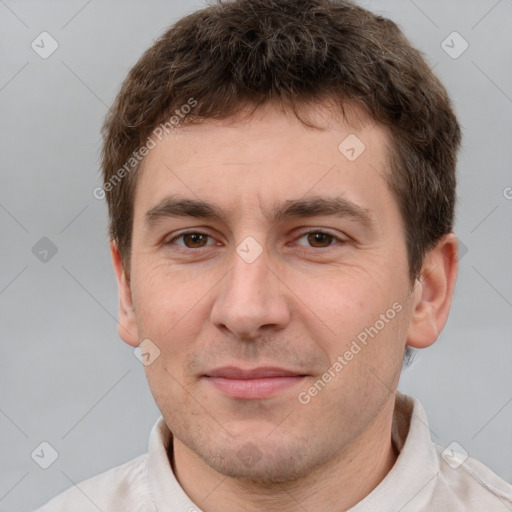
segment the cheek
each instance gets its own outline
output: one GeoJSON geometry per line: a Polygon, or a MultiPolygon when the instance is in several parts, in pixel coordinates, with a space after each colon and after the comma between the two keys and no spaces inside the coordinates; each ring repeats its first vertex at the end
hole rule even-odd
{"type": "Polygon", "coordinates": [[[205,282],[198,283],[187,274],[156,266],[148,269],[138,275],[134,288],[134,302],[139,328],[143,336],[152,340],[163,350],[174,353],[185,350],[189,340],[193,339],[196,333],[202,326],[197,316],[202,314],[201,309],[205,294],[210,287],[205,282]]]}
{"type": "Polygon", "coordinates": [[[330,339],[334,348],[339,349],[356,337],[363,329],[376,322],[380,315],[390,308],[397,298],[387,276],[370,273],[365,269],[350,267],[352,268],[341,268],[336,272],[320,280],[311,278],[298,280],[299,286],[294,290],[304,303],[301,307],[310,311],[307,317],[316,318],[320,327],[330,334],[326,339],[330,339]]]}

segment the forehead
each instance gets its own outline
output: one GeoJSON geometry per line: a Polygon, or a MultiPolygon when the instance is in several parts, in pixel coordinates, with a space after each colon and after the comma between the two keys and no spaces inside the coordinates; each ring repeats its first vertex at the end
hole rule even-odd
{"type": "Polygon", "coordinates": [[[292,114],[268,105],[255,110],[252,116],[241,115],[222,120],[207,120],[200,124],[185,125],[172,131],[156,144],[143,161],[135,193],[135,214],[139,217],[173,194],[214,205],[226,215],[237,216],[244,210],[260,209],[262,214],[270,219],[284,201],[313,196],[342,196],[369,211],[378,194],[390,194],[383,178],[388,168],[388,151],[389,135],[383,127],[371,121],[363,112],[351,105],[346,109],[347,119],[327,107],[310,108],[306,117],[315,124],[315,128],[308,127],[292,114]]]}

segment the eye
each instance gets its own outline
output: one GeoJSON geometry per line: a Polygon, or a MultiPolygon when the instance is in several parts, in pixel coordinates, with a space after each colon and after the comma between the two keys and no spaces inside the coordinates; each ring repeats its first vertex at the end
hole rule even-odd
{"type": "MultiPolygon", "coordinates": [[[[216,244],[210,235],[201,232],[193,231],[189,231],[187,232],[183,232],[176,236],[165,242],[165,245],[176,245],[184,250],[191,249],[198,249],[216,244]],[[181,241],[183,243],[177,243],[177,241],[181,241]],[[209,240],[211,243],[207,244],[209,240]]],[[[316,229],[318,230],[310,230],[307,232],[302,234],[297,240],[298,241],[305,239],[310,248],[317,249],[327,249],[339,244],[335,243],[337,242],[342,244],[346,242],[346,241],[332,234],[316,229]]],[[[299,243],[297,244],[302,246],[305,244],[299,243]]]]}
{"type": "Polygon", "coordinates": [[[311,230],[301,235],[297,240],[305,238],[312,248],[328,248],[336,244],[331,243],[334,241],[342,242],[343,244],[344,240],[343,240],[329,233],[323,231],[317,230],[311,230]]]}
{"type": "Polygon", "coordinates": [[[164,244],[169,245],[174,244],[187,249],[194,249],[201,248],[207,246],[206,241],[207,243],[208,238],[212,239],[210,236],[204,233],[192,231],[184,232],[173,238],[164,244]],[[184,245],[182,244],[174,243],[178,240],[183,240],[184,245]]]}

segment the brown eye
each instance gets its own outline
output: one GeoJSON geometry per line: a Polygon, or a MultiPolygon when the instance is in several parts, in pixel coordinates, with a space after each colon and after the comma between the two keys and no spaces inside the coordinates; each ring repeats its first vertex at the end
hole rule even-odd
{"type": "Polygon", "coordinates": [[[307,238],[309,243],[314,247],[328,247],[331,243],[334,238],[333,236],[326,233],[318,232],[307,233],[307,238]]]}
{"type": "MultiPolygon", "coordinates": [[[[336,245],[336,241],[342,244],[345,241],[337,237],[326,232],[317,230],[307,232],[298,238],[298,240],[306,239],[307,247],[316,249],[320,249],[324,248],[327,249],[336,245]]],[[[300,243],[297,245],[303,246],[306,244],[300,243]]]]}
{"type": "Polygon", "coordinates": [[[208,239],[211,238],[209,235],[203,233],[195,232],[190,232],[186,233],[183,233],[177,236],[168,242],[167,245],[176,245],[181,248],[190,249],[196,249],[201,248],[207,246],[208,239]],[[183,241],[182,243],[177,243],[178,240],[183,241]]]}
{"type": "Polygon", "coordinates": [[[198,233],[189,233],[191,234],[187,234],[183,235],[183,240],[190,242],[191,245],[188,245],[185,241],[185,245],[190,248],[192,248],[203,247],[207,238],[207,235],[202,234],[198,233]]]}

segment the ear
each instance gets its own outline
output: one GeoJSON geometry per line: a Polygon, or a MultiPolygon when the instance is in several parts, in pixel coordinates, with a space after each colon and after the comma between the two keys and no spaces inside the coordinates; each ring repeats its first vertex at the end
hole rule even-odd
{"type": "Polygon", "coordinates": [[[458,239],[451,233],[444,236],[434,248],[426,254],[419,278],[412,293],[413,297],[413,309],[407,337],[407,345],[416,348],[425,348],[433,344],[438,338],[447,321],[458,272],[458,239]]]}
{"type": "Polygon", "coordinates": [[[134,309],[133,305],[129,279],[124,270],[120,253],[113,239],[110,243],[110,249],[118,286],[119,298],[119,308],[118,331],[120,337],[128,344],[136,348],[139,344],[138,328],[134,309]]]}

